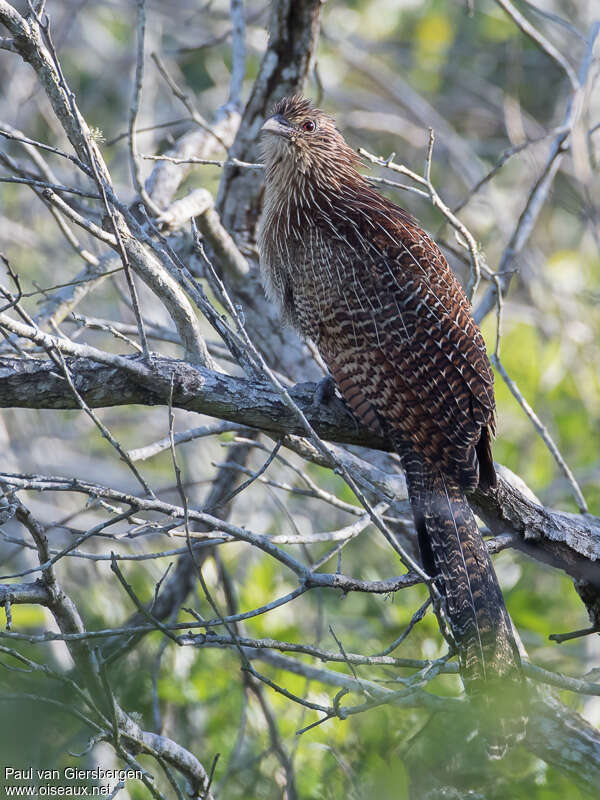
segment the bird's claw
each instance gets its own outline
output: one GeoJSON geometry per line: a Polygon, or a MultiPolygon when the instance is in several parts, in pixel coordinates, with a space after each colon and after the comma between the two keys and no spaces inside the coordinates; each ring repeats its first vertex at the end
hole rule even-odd
{"type": "Polygon", "coordinates": [[[343,396],[336,391],[337,387],[334,379],[330,374],[319,381],[315,389],[313,397],[312,405],[315,409],[322,405],[331,407],[335,406],[337,408],[353,421],[357,433],[359,426],[359,422],[351,409],[347,404],[343,396]]]}

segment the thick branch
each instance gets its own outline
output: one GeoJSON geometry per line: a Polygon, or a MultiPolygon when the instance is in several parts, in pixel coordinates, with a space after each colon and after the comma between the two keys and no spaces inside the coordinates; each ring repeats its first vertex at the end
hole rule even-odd
{"type": "Polygon", "coordinates": [[[50,607],[52,600],[51,595],[43,583],[38,581],[34,582],[9,584],[0,584],[0,607],[6,607],[6,604],[35,604],[50,607]]]}
{"type": "Polygon", "coordinates": [[[597,730],[578,714],[560,702],[550,693],[545,696],[540,692],[536,701],[532,705],[526,741],[526,747],[546,762],[555,765],[583,784],[593,792],[597,791],[600,769],[600,736],[597,730]]]}
{"type": "MultiPolygon", "coordinates": [[[[85,358],[68,359],[69,368],[78,391],[92,408],[134,404],[167,406],[173,379],[173,406],[261,429],[275,436],[304,435],[304,428],[271,386],[219,373],[176,360],[158,357],[153,358],[152,369],[147,369],[137,360],[120,356],[116,365],[100,364],[85,358]],[[131,363],[131,372],[124,367],[131,363]]],[[[562,569],[575,578],[585,580],[600,593],[600,572],[596,563],[600,558],[600,520],[596,517],[553,510],[539,505],[501,476],[498,489],[489,493],[476,492],[471,499],[474,509],[495,533],[510,532],[519,533],[519,549],[531,556],[562,569]]],[[[52,362],[6,358],[0,361],[0,407],[20,407],[44,409],[76,409],[76,401],[62,377],[55,373],[52,362]]],[[[308,383],[295,386],[291,396],[322,439],[390,451],[390,444],[358,424],[337,400],[328,406],[315,406],[315,384],[308,383]]]]}
{"type": "MultiPolygon", "coordinates": [[[[264,56],[249,100],[244,111],[239,130],[229,154],[230,158],[237,158],[244,161],[256,161],[258,134],[266,115],[273,104],[287,94],[292,94],[301,90],[308,72],[318,38],[322,0],[282,0],[272,4],[269,28],[269,44],[264,56]]],[[[236,236],[245,239],[251,238],[260,212],[259,197],[262,189],[251,172],[234,167],[225,169],[219,193],[219,208],[224,226],[236,236]]]]}

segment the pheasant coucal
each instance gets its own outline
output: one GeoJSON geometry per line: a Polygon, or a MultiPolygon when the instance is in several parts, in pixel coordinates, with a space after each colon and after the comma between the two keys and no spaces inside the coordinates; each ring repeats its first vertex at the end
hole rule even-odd
{"type": "MultiPolygon", "coordinates": [[[[333,119],[298,95],[279,101],[262,127],[266,187],[265,208],[259,236],[260,266],[268,295],[280,304],[285,319],[315,343],[348,405],[363,423],[392,442],[405,472],[423,565],[436,582],[459,654],[462,676],[469,694],[482,699],[499,687],[520,687],[523,679],[517,646],[493,566],[464,493],[479,487],[486,490],[497,483],[490,446],[496,422],[493,377],[482,336],[470,313],[470,304],[440,249],[408,213],[378,193],[357,169],[361,161],[336,128],[333,119]]],[[[513,719],[499,726],[498,739],[511,740],[511,732],[524,727],[519,699],[505,714],[513,719]]]]}

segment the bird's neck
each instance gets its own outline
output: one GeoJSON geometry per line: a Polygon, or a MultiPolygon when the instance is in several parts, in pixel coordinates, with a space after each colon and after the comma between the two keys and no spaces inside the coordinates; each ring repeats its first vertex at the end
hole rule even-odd
{"type": "Polygon", "coordinates": [[[352,201],[370,190],[369,184],[353,165],[336,163],[334,159],[309,165],[288,158],[267,162],[265,176],[266,187],[265,208],[265,228],[271,224],[284,225],[289,235],[300,233],[300,229],[317,224],[323,215],[331,217],[337,207],[352,201]]]}

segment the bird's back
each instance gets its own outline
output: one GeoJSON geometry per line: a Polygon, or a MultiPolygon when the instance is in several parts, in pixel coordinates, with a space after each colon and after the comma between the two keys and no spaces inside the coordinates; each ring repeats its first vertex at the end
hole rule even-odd
{"type": "Polygon", "coordinates": [[[279,219],[272,220],[281,231],[271,257],[282,289],[282,301],[288,317],[308,337],[314,340],[348,402],[362,422],[379,431],[383,429],[413,448],[468,490],[478,484],[478,461],[476,450],[482,434],[485,439],[494,422],[493,378],[480,332],[472,318],[464,292],[438,247],[407,213],[378,194],[365,182],[354,191],[352,186],[332,197],[314,191],[309,205],[279,206],[279,219]]]}

